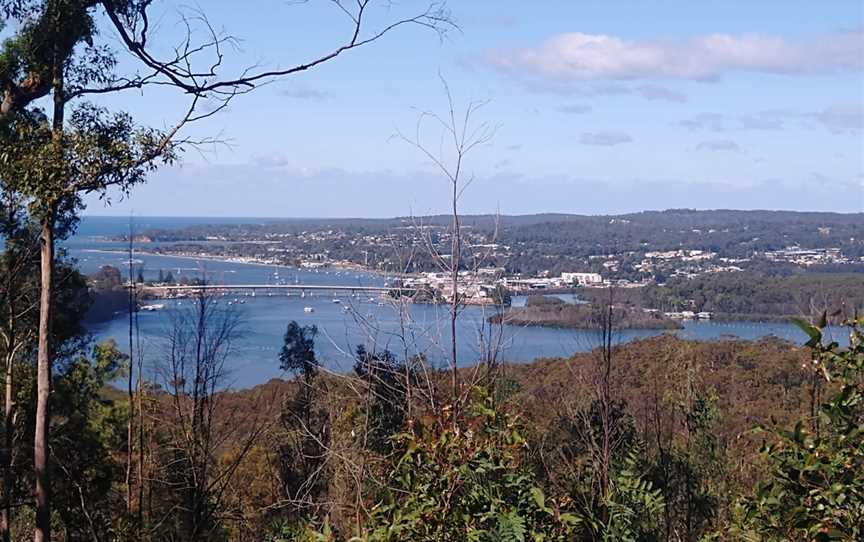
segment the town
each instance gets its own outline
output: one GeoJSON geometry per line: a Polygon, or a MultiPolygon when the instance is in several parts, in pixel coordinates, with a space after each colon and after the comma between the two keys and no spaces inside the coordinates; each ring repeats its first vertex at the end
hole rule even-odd
{"type": "MultiPolygon", "coordinates": [[[[808,220],[789,220],[779,228],[774,222],[788,217],[757,211],[670,211],[614,217],[531,216],[496,218],[468,217],[460,232],[461,265],[455,282],[449,263],[454,241],[446,217],[363,220],[299,220],[242,225],[203,225],[177,230],[149,230],[133,236],[135,252],[304,269],[324,273],[337,269],[380,273],[394,291],[416,303],[453,303],[455,283],[458,303],[470,305],[509,305],[510,297],[573,292],[590,299],[604,289],[614,289],[634,306],[675,319],[709,319],[715,312],[744,315],[752,310],[741,305],[752,293],[727,294],[741,289],[741,277],[753,286],[778,291],[793,277],[819,277],[819,284],[830,284],[864,269],[864,235],[861,225],[840,215],[808,216],[808,220]],[[714,301],[692,291],[707,280],[710,288],[719,289],[714,301]],[[723,300],[731,295],[739,301],[734,307],[723,300]]],[[[179,275],[158,283],[194,284],[198,277],[179,275]]],[[[273,279],[273,284],[285,283],[285,276],[273,279]]]]}

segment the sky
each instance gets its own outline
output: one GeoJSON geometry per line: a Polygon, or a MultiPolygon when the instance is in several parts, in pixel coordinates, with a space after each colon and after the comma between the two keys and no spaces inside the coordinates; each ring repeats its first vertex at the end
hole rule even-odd
{"type": "MultiPolygon", "coordinates": [[[[460,201],[463,212],[515,214],[546,212],[601,214],[672,208],[726,208],[864,212],[864,3],[857,0],[676,1],[672,0],[577,0],[533,2],[502,0],[452,0],[446,4],[459,28],[443,37],[416,25],[400,26],[370,44],[300,74],[271,82],[235,99],[227,109],[189,128],[185,135],[195,138],[217,137],[221,144],[185,151],[177,165],[161,168],[127,198],[89,199],[88,215],[320,217],[382,217],[443,212],[449,204],[447,180],[433,160],[405,139],[419,139],[432,156],[449,166],[453,161],[452,147],[425,111],[446,116],[448,103],[442,80],[447,83],[459,116],[472,104],[471,127],[491,136],[464,157],[461,179],[471,181],[460,201]]],[[[237,47],[227,49],[223,75],[233,76],[245,68],[262,69],[291,66],[328,53],[350,37],[350,22],[332,1],[209,1],[199,6],[214,27],[238,38],[237,47]]],[[[172,125],[183,113],[187,98],[164,87],[114,96],[103,104],[130,112],[139,123],[160,128],[172,125]]],[[[418,0],[380,1],[368,15],[364,36],[373,34],[394,20],[423,11],[428,4],[418,0]]],[[[150,42],[166,46],[180,38],[179,14],[189,5],[161,2],[150,42]]],[[[119,68],[134,71],[134,60],[123,57],[119,68]]],[[[102,38],[116,44],[116,37],[105,27],[102,38]]]]}

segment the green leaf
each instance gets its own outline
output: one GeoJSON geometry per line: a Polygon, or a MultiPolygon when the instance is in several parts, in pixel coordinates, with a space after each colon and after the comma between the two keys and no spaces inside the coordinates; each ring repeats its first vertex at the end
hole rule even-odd
{"type": "Polygon", "coordinates": [[[806,333],[810,338],[805,345],[812,348],[821,344],[822,337],[822,333],[820,328],[800,318],[791,318],[790,321],[800,329],[806,333]]]}
{"type": "Polygon", "coordinates": [[[545,497],[541,489],[535,487],[530,488],[530,493],[534,501],[539,508],[544,511],[548,511],[548,510],[545,504],[545,497]]]}

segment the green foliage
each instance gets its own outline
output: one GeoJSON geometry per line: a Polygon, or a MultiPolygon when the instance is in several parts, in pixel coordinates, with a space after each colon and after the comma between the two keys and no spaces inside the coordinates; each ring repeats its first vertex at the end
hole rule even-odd
{"type": "Polygon", "coordinates": [[[113,453],[125,447],[128,412],[127,405],[104,399],[102,393],[106,385],[122,375],[125,370],[126,357],[113,341],[94,345],[90,358],[83,355],[76,357],[55,379],[53,391],[55,395],[52,429],[52,462],[55,499],[63,505],[56,509],[65,530],[73,540],[105,536],[112,531],[117,509],[123,506],[121,495],[113,490],[114,482],[122,477],[122,464],[113,453]]]}
{"type": "Polygon", "coordinates": [[[635,446],[628,450],[620,466],[610,480],[610,492],[604,504],[608,514],[608,518],[590,518],[595,525],[595,532],[602,534],[599,538],[605,542],[632,542],[652,539],[654,533],[659,531],[664,501],[661,491],[654,488],[651,482],[645,479],[640,459],[642,452],[641,447],[635,446]]]}
{"type": "Polygon", "coordinates": [[[281,421],[282,430],[278,435],[279,479],[280,491],[291,504],[285,507],[285,515],[295,521],[288,526],[297,533],[305,531],[297,526],[297,517],[303,521],[315,512],[321,497],[327,489],[325,472],[327,451],[330,440],[330,420],[327,411],[318,403],[321,396],[318,375],[319,367],[315,352],[314,339],[318,331],[316,326],[301,326],[294,320],[287,325],[280,354],[280,368],[295,375],[296,392],[282,404],[281,421]]]}
{"type": "Polygon", "coordinates": [[[815,419],[800,420],[791,430],[769,430],[775,439],[765,444],[761,454],[769,467],[766,478],[758,483],[753,495],[743,498],[738,506],[737,530],[742,538],[755,541],[806,540],[824,541],[833,540],[856,541],[864,538],[864,415],[864,345],[860,328],[864,323],[864,317],[850,323],[850,347],[843,350],[835,341],[824,345],[821,329],[817,326],[806,326],[813,355],[810,370],[822,375],[829,384],[832,394],[820,407],[815,419]]]}
{"type": "Polygon", "coordinates": [[[318,365],[315,355],[314,340],[318,332],[317,326],[301,326],[295,321],[291,321],[288,325],[283,340],[283,345],[279,355],[280,368],[295,375],[303,375],[307,382],[316,375],[318,370],[318,365]]]}
{"type": "Polygon", "coordinates": [[[706,311],[734,317],[745,317],[754,319],[783,320],[788,316],[800,313],[802,300],[816,300],[828,307],[864,307],[864,284],[858,274],[826,273],[807,273],[788,276],[771,276],[759,273],[730,272],[704,274],[694,278],[678,277],[668,280],[664,286],[649,286],[634,294],[643,306],[666,310],[687,310],[706,311]]]}
{"type": "Polygon", "coordinates": [[[335,542],[334,534],[325,520],[323,527],[320,528],[308,522],[288,525],[280,525],[275,529],[275,533],[265,538],[264,542],[335,542]]]}
{"type": "Polygon", "coordinates": [[[526,444],[517,418],[494,408],[491,399],[481,390],[477,390],[477,398],[463,418],[453,419],[446,415],[427,415],[411,424],[408,431],[395,437],[405,452],[398,460],[389,479],[387,499],[374,505],[368,522],[354,540],[359,542],[464,540],[480,542],[505,541],[566,541],[579,521],[574,515],[562,511],[558,501],[545,496],[526,460],[526,444]]]}
{"type": "Polygon", "coordinates": [[[365,407],[369,429],[369,448],[378,453],[386,455],[394,450],[394,441],[392,437],[402,429],[406,415],[407,389],[415,379],[407,365],[398,361],[390,351],[370,352],[362,345],[356,347],[354,373],[368,385],[368,396],[365,407]]]}

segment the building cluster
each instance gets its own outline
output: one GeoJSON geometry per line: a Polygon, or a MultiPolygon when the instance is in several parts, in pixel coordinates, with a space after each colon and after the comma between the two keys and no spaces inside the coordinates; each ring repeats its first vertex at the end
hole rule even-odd
{"type": "Polygon", "coordinates": [[[806,249],[796,246],[781,250],[765,252],[764,257],[769,260],[775,262],[786,262],[806,267],[814,265],[835,264],[844,264],[853,263],[852,259],[844,256],[839,248],[806,249]]]}
{"type": "Polygon", "coordinates": [[[739,272],[768,263],[787,263],[805,267],[828,264],[846,264],[864,262],[864,258],[846,256],[837,248],[803,248],[796,245],[781,250],[759,251],[737,250],[727,252],[718,247],[711,250],[683,247],[667,250],[653,250],[650,242],[640,242],[641,249],[585,252],[582,248],[575,250],[564,242],[561,248],[538,245],[530,240],[514,240],[509,243],[498,242],[497,235],[466,225],[462,228],[463,264],[484,266],[469,272],[460,272],[459,292],[452,292],[451,277],[445,273],[427,272],[448,267],[453,238],[449,227],[439,224],[420,224],[405,220],[404,224],[385,231],[373,231],[359,227],[355,229],[312,229],[294,232],[245,232],[231,236],[210,236],[208,246],[174,245],[164,252],[214,258],[237,262],[295,266],[312,270],[331,267],[374,270],[389,275],[399,275],[407,284],[431,292],[437,301],[452,299],[454,294],[470,303],[485,304],[499,298],[502,291],[519,294],[540,290],[562,290],[577,287],[601,287],[636,288],[651,284],[662,284],[672,278],[688,279],[708,274],[739,272]]]}
{"type": "Polygon", "coordinates": [[[562,272],[558,277],[531,277],[527,278],[517,277],[506,277],[502,279],[502,285],[512,291],[517,292],[524,292],[533,290],[556,289],[565,289],[577,287],[598,287],[607,286],[611,283],[605,282],[599,273],[584,272],[562,272]]]}
{"type": "MultiPolygon", "coordinates": [[[[509,276],[505,274],[505,269],[500,267],[491,267],[470,271],[460,271],[457,283],[457,292],[460,300],[467,304],[492,304],[501,302],[501,293],[523,294],[543,290],[565,290],[581,286],[600,287],[612,285],[609,281],[605,281],[599,273],[587,273],[581,272],[563,273],[557,277],[531,277],[509,276]]],[[[449,302],[453,300],[453,277],[449,273],[431,272],[402,278],[401,283],[404,287],[433,293],[432,298],[449,302]]]]}

